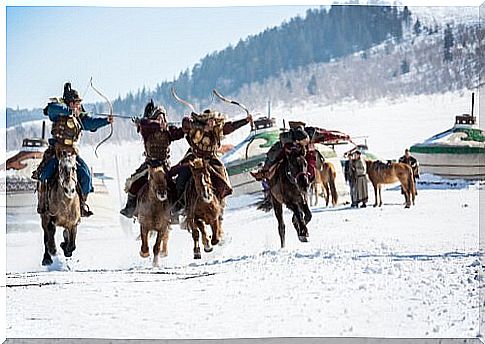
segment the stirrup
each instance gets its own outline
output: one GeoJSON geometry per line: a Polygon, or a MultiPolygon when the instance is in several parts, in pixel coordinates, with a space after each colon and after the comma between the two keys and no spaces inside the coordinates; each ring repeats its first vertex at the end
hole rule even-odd
{"type": "Polygon", "coordinates": [[[82,204],[81,205],[81,217],[89,217],[93,215],[94,213],[90,210],[89,206],[85,203],[84,203],[82,204]]]}

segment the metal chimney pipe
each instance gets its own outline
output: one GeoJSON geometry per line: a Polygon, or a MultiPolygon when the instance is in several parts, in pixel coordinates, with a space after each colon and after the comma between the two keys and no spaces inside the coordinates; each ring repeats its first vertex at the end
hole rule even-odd
{"type": "Polygon", "coordinates": [[[474,92],[472,92],[472,100],[471,113],[472,118],[474,114],[474,92]]]}

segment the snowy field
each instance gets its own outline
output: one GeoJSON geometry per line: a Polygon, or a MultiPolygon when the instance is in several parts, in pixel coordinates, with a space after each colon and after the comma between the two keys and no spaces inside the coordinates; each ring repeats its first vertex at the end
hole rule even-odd
{"type": "MultiPolygon", "coordinates": [[[[136,240],[138,226],[121,220],[117,213],[125,195],[120,191],[124,178],[134,170],[142,159],[140,144],[131,143],[120,146],[108,144],[99,149],[101,159],[95,160],[91,148],[83,150],[82,155],[96,171],[103,171],[115,179],[108,182],[109,199],[92,199],[95,216],[83,221],[78,231],[77,248],[72,258],[57,257],[51,268],[40,266],[43,251],[42,236],[36,215],[7,215],[7,286],[6,293],[7,337],[186,338],[218,338],[296,336],[446,337],[456,338],[477,337],[479,330],[479,192],[483,192],[483,184],[440,181],[432,178],[419,186],[416,206],[404,210],[402,194],[395,186],[383,192],[384,207],[380,208],[350,209],[346,204],[331,208],[315,207],[309,227],[310,243],[300,243],[292,226],[290,212],[285,212],[287,248],[280,250],[275,215],[257,211],[254,205],[259,195],[229,198],[224,224],[226,235],[225,243],[198,261],[192,260],[192,240],[189,233],[173,225],[169,245],[169,257],[163,259],[159,268],[139,256],[140,242],[136,240]]],[[[351,103],[330,107],[306,104],[286,110],[295,118],[299,113],[312,124],[331,129],[338,129],[356,136],[367,135],[370,149],[385,158],[397,158],[405,147],[450,127],[455,114],[469,112],[469,96],[455,93],[439,96],[420,96],[390,103],[382,102],[362,105],[351,103]]],[[[180,157],[186,147],[182,145],[173,147],[174,162],[180,157]]],[[[242,130],[229,137],[233,143],[248,134],[242,130]]],[[[373,191],[369,185],[370,203],[374,202],[373,191]]],[[[58,230],[57,243],[62,239],[58,230]]]]}

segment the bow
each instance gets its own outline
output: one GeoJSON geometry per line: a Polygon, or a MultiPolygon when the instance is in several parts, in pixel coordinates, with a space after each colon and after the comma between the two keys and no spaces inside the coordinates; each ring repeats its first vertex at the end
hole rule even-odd
{"type": "MultiPolygon", "coordinates": [[[[113,114],[113,108],[112,104],[108,98],[104,95],[97,89],[94,86],[92,82],[92,78],[91,76],[90,83],[90,87],[101,97],[108,103],[109,109],[109,115],[112,116],[113,114]]],[[[100,142],[97,145],[95,149],[95,155],[98,159],[97,150],[103,143],[104,143],[108,140],[109,140],[113,133],[113,124],[111,121],[110,126],[110,131],[109,135],[100,142]]]]}

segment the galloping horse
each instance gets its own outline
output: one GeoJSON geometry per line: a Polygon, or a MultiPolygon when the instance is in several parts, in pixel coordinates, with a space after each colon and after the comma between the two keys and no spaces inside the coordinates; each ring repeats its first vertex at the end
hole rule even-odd
{"type": "Polygon", "coordinates": [[[161,243],[163,239],[162,252],[162,257],[166,257],[168,253],[167,247],[170,228],[170,208],[168,199],[166,175],[163,166],[155,167],[149,166],[148,175],[148,183],[141,191],[138,198],[136,208],[134,214],[140,224],[140,235],[142,242],[140,255],[145,258],[149,256],[148,235],[149,231],[156,231],[157,235],[155,243],[153,247],[153,265],[157,267],[158,263],[161,243]]]}
{"type": "Polygon", "coordinates": [[[320,153],[316,150],[317,160],[315,178],[310,188],[312,195],[311,199],[313,200],[312,205],[318,205],[319,187],[320,185],[322,192],[326,202],[327,207],[329,203],[330,194],[332,198],[332,203],[335,207],[338,201],[338,196],[335,184],[336,175],[336,171],[334,165],[329,162],[325,162],[323,158],[320,153]]]}
{"type": "Polygon", "coordinates": [[[212,245],[216,245],[221,241],[223,233],[221,223],[222,206],[221,202],[215,194],[212,185],[209,170],[210,166],[202,159],[198,158],[188,162],[192,173],[192,177],[187,188],[186,193],[187,225],[192,234],[194,242],[194,259],[200,259],[201,255],[199,243],[199,230],[202,235],[202,240],[205,252],[211,252],[213,249],[212,245]],[[210,241],[205,228],[206,223],[212,227],[212,237],[210,241]]]}
{"type": "Polygon", "coordinates": [[[374,207],[378,206],[382,206],[381,187],[382,184],[390,184],[400,181],[406,202],[405,208],[409,208],[411,205],[411,201],[414,206],[416,192],[414,178],[412,169],[409,165],[402,163],[396,163],[392,162],[387,164],[380,161],[374,161],[366,160],[366,165],[367,173],[371,182],[373,185],[375,193],[375,202],[374,207]]]}
{"type": "Polygon", "coordinates": [[[294,147],[288,150],[285,149],[285,159],[276,167],[275,174],[270,178],[269,182],[271,198],[275,215],[278,221],[278,228],[282,249],[285,245],[285,225],[283,219],[283,212],[282,205],[285,204],[293,213],[292,221],[301,242],[307,242],[308,230],[306,226],[311,219],[312,215],[307,202],[307,191],[309,184],[307,168],[307,162],[301,147],[294,147]]]}
{"type": "Polygon", "coordinates": [[[64,228],[63,236],[64,240],[60,245],[64,252],[64,257],[71,257],[76,247],[75,242],[78,225],[80,221],[80,202],[77,190],[77,175],[76,154],[72,147],[64,147],[58,146],[56,149],[56,156],[58,160],[58,178],[54,178],[47,188],[47,210],[41,216],[41,221],[44,234],[44,242],[45,250],[42,262],[42,265],[49,265],[53,263],[51,256],[57,255],[55,239],[56,225],[64,228]]]}

